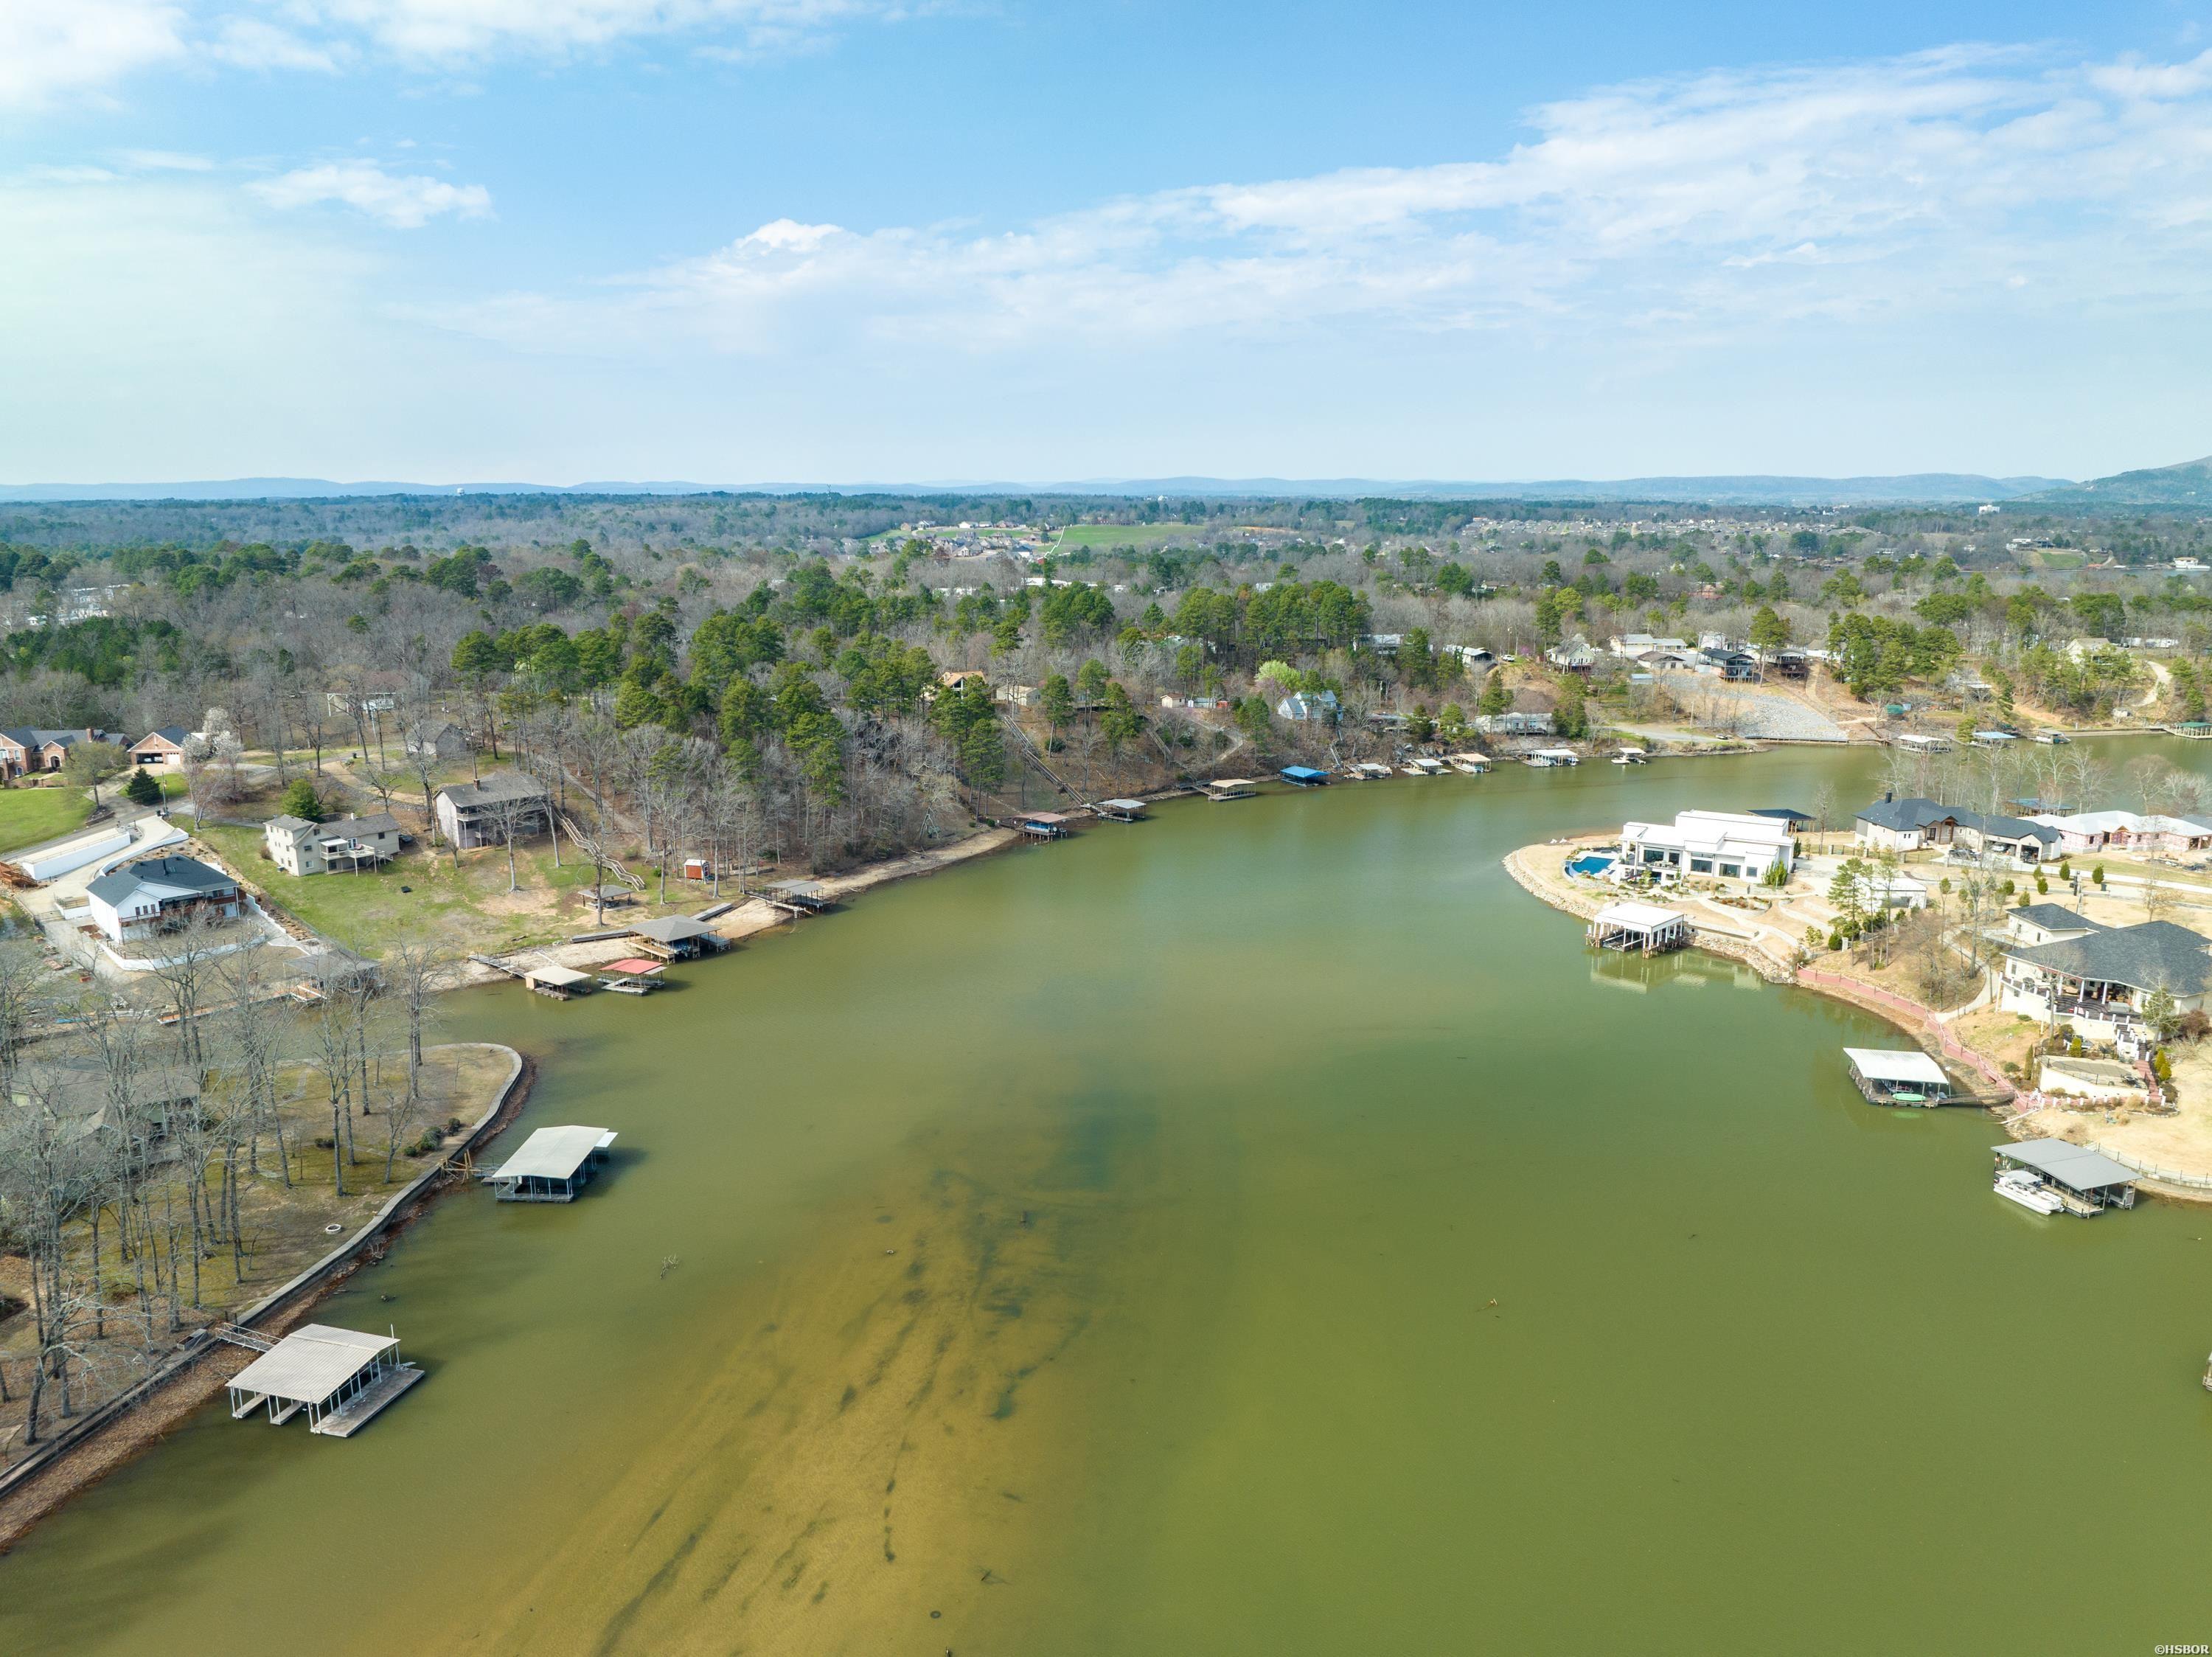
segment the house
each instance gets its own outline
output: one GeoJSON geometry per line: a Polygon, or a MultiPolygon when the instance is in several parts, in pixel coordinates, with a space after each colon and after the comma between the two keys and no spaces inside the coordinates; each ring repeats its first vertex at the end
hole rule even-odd
{"type": "Polygon", "coordinates": [[[233,919],[244,913],[244,897],[235,880],[196,858],[172,856],[138,861],[91,881],[86,891],[95,925],[112,941],[141,939],[179,929],[202,914],[233,919]]]}
{"type": "Polygon", "coordinates": [[[0,780],[43,772],[58,772],[63,769],[70,748],[81,742],[100,742],[127,747],[127,741],[119,734],[90,728],[12,728],[0,731],[0,780]]]}
{"type": "Polygon", "coordinates": [[[2212,990],[2212,947],[2203,935],[2169,921],[2153,921],[2124,927],[2102,929],[2040,945],[2009,943],[2004,947],[1999,1008],[2054,1024],[2069,1024],[2084,1039],[2142,1046],[2150,1040],[2142,1016],[2148,1002],[2160,991],[2171,998],[2176,1013],[2203,1009],[2212,990]]]}
{"type": "Polygon", "coordinates": [[[1474,728],[1484,734],[1501,736],[1543,735],[1551,734],[1554,726],[1550,713],[1534,711],[1509,711],[1494,715],[1478,715],[1473,722],[1474,728]]]}
{"type": "Polygon", "coordinates": [[[1274,710],[1279,717],[1296,722],[1334,722],[1340,715],[1340,705],[1334,691],[1293,692],[1280,700],[1274,710]]]}
{"type": "Polygon", "coordinates": [[[402,832],[397,820],[386,813],[364,818],[350,817],[319,824],[287,814],[270,819],[264,825],[264,846],[272,862],[287,873],[297,876],[320,874],[342,867],[356,872],[364,863],[371,867],[398,855],[402,832]]]}
{"type": "Polygon", "coordinates": [[[1872,850],[1908,852],[1940,845],[1957,845],[1969,851],[1999,854],[2033,865],[2057,854],[2059,832],[2041,823],[1946,806],[1934,801],[1916,797],[1901,800],[1885,799],[1863,808],[1856,818],[1855,834],[1859,843],[1872,850]]]}
{"type": "Polygon", "coordinates": [[[135,1068],[129,1075],[127,1104],[118,1096],[107,1068],[95,1060],[21,1061],[12,1072],[11,1097],[19,1106],[40,1108],[52,1112],[71,1134],[131,1140],[143,1148],[160,1145],[169,1138],[173,1119],[196,1106],[201,1091],[198,1076],[186,1068],[155,1064],[135,1068]]]}
{"type": "Polygon", "coordinates": [[[395,691],[370,690],[363,692],[325,691],[325,708],[331,714],[349,718],[362,716],[376,716],[394,711],[398,706],[398,695],[395,691]]]}
{"type": "Polygon", "coordinates": [[[1450,645],[1443,648],[1443,655],[1457,658],[1467,673],[1486,673],[1497,665],[1497,659],[1493,653],[1479,645],[1450,645]]]}
{"type": "Polygon", "coordinates": [[[2036,903],[2006,912],[2005,934],[2007,940],[2032,947],[2081,937],[2091,932],[2108,929],[2105,924],[2054,903],[2036,903]]]}
{"type": "Polygon", "coordinates": [[[1395,655],[1402,646],[1404,635],[1398,633],[1372,633],[1360,636],[1358,642],[1359,648],[1383,655],[1395,655]]]}
{"type": "Polygon", "coordinates": [[[1547,649],[1545,655],[1547,662],[1566,672],[1585,674],[1593,672],[1600,655],[1583,637],[1547,649]]]}
{"type": "Polygon", "coordinates": [[[1025,709],[1039,705],[1042,693],[1039,686],[1008,683],[994,689],[994,700],[1000,704],[1025,709]]]}
{"type": "Polygon", "coordinates": [[[1786,876],[1793,863],[1793,841],[1787,824],[1754,814],[1689,810],[1677,813],[1671,825],[1632,821],[1623,825],[1620,856],[1626,866],[1676,874],[1701,874],[1757,882],[1778,866],[1786,876]]]}
{"type": "Polygon", "coordinates": [[[185,745],[191,734],[180,726],[156,728],[130,747],[129,757],[132,765],[143,769],[181,770],[184,763],[185,745]]]}
{"type": "Polygon", "coordinates": [[[941,687],[959,691],[971,680],[983,680],[988,686],[988,674],[981,670],[955,670],[940,673],[939,681],[941,687]]]}
{"type": "Polygon", "coordinates": [[[1608,643],[1608,649],[1616,655],[1632,658],[1640,658],[1657,651],[1678,651],[1686,648],[1686,641],[1678,637],[1660,637],[1641,632],[1631,632],[1613,637],[1608,643]]]}
{"type": "Polygon", "coordinates": [[[475,783],[453,785],[438,792],[434,802],[440,830],[452,844],[464,850],[506,841],[510,832],[517,839],[545,832],[550,825],[550,800],[545,788],[533,778],[512,771],[493,773],[475,783]]]}
{"type": "Polygon", "coordinates": [[[2069,815],[2042,814],[2032,819],[2057,831],[2061,850],[2070,855],[2110,850],[2174,854],[2212,850],[2212,825],[2190,819],[2156,814],[2141,814],[2118,809],[2069,815]]]}
{"type": "Polygon", "coordinates": [[[1753,678],[1757,672],[1757,661],[1748,652],[1723,647],[1702,646],[1698,650],[1693,671],[1705,676],[1718,677],[1727,680],[1743,680],[1753,678]]]}
{"type": "Polygon", "coordinates": [[[467,734],[459,725],[449,721],[421,721],[408,728],[402,736],[404,751],[409,756],[427,755],[446,762],[465,758],[471,749],[467,734]]]}

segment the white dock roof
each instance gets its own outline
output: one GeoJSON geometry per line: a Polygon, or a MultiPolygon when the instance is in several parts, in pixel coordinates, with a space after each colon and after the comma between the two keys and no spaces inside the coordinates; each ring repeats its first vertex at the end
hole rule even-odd
{"type": "Polygon", "coordinates": [[[294,1331],[230,1380],[230,1387],[290,1402],[319,1404],[385,1351],[398,1345],[397,1338],[312,1323],[294,1331]]]}
{"type": "Polygon", "coordinates": [[[1611,904],[1600,910],[1594,918],[1596,924],[1622,927],[1637,930],[1656,930],[1674,923],[1688,924],[1688,918],[1685,913],[1656,905],[1633,901],[1622,901],[1611,904]]]}
{"type": "Polygon", "coordinates": [[[1922,1051],[1866,1050],[1846,1047],[1844,1051],[1847,1058],[1860,1075],[1870,1080],[1893,1083],[1923,1084],[1948,1087],[1948,1079],[1936,1061],[1922,1051]]]}
{"type": "Polygon", "coordinates": [[[545,1128],[536,1130],[514,1155],[506,1161],[493,1178],[501,1179],[529,1177],[562,1180],[573,1177],[595,1151],[611,1147],[617,1134],[595,1127],[573,1125],[545,1128]]]}
{"type": "Polygon", "coordinates": [[[526,969],[526,977],[532,981],[563,988],[589,982],[591,975],[587,972],[552,963],[545,963],[526,969]]]}

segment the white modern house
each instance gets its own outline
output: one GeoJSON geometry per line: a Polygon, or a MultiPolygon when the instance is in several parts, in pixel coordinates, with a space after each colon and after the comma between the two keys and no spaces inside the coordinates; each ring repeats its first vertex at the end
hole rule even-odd
{"type": "Polygon", "coordinates": [[[1753,814],[1691,810],[1677,813],[1671,825],[1628,822],[1622,830],[1621,855],[1625,865],[1679,875],[1696,874],[1759,882],[1778,864],[1786,875],[1794,863],[1792,836],[1785,822],[1753,814]]]}

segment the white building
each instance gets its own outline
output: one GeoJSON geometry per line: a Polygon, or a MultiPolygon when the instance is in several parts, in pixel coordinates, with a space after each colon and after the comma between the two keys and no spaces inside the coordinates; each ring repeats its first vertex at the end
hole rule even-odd
{"type": "Polygon", "coordinates": [[[290,875],[308,877],[341,868],[355,871],[397,857],[400,848],[401,825],[387,813],[365,818],[349,818],[319,823],[286,814],[272,818],[264,824],[264,847],[271,861],[290,875]]]}
{"type": "Polygon", "coordinates": [[[1620,856],[1627,865],[1678,874],[1698,874],[1759,882],[1778,864],[1786,874],[1793,866],[1793,840],[1786,823],[1751,814],[1690,810],[1679,813],[1671,825],[1629,822],[1623,826],[1620,856]]]}

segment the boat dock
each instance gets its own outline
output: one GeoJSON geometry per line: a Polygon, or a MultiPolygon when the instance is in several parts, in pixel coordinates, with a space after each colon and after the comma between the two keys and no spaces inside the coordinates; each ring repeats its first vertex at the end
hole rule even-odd
{"type": "Polygon", "coordinates": [[[396,1333],[386,1336],[310,1323],[275,1342],[234,1325],[222,1325],[213,1331],[217,1338],[261,1349],[261,1355],[227,1384],[234,1420],[265,1409],[270,1424],[283,1425],[304,1410],[313,1433],[339,1438],[350,1437],[424,1377],[421,1368],[398,1360],[396,1333]]]}
{"type": "Polygon", "coordinates": [[[602,1164],[617,1136],[617,1132],[590,1126],[571,1125],[538,1129],[501,1167],[478,1173],[479,1182],[495,1186],[501,1201],[569,1203],[602,1164]]]}
{"type": "MultiPolygon", "coordinates": [[[[2044,1194],[2069,1214],[2088,1218],[2112,1208],[2131,1209],[2136,1202],[2138,1172],[2089,1148],[2062,1139],[2045,1138],[2001,1144],[1991,1148],[1996,1159],[2000,1194],[2008,1180],[2017,1180],[2020,1190],[2044,1194]]],[[[2047,1213],[2058,1210],[2033,1204],[2047,1213]]]]}
{"type": "Polygon", "coordinates": [[[1844,1048],[1844,1053],[1854,1083],[1870,1103],[1885,1106],[1936,1106],[1949,1101],[1954,1089],[1949,1077],[1934,1058],[1921,1050],[1870,1050],[1844,1048]]]}
{"type": "Polygon", "coordinates": [[[1091,802],[1086,808],[1099,819],[1125,822],[1135,822],[1144,814],[1147,804],[1145,801],[1131,798],[1114,798],[1091,802]]]}
{"type": "Polygon", "coordinates": [[[1599,947],[1623,953],[1650,956],[1684,947],[1691,941],[1691,924],[1686,913],[1632,900],[1607,905],[1591,920],[1586,934],[1589,941],[1599,947]]]}
{"type": "Polygon", "coordinates": [[[1194,785],[1209,801],[1220,801],[1253,798],[1257,782],[1252,779],[1233,778],[1206,781],[1194,785]]]}

